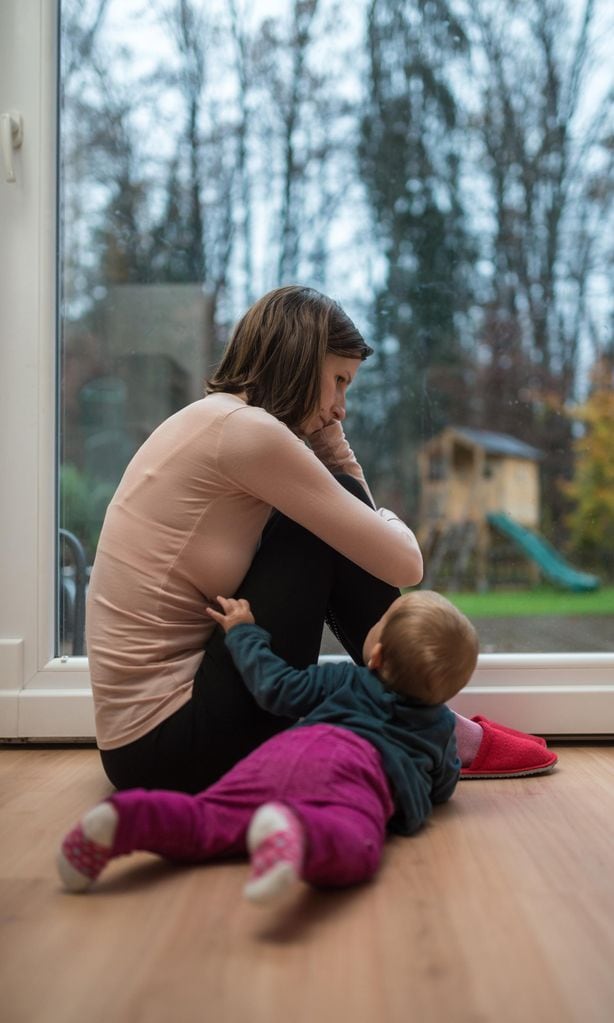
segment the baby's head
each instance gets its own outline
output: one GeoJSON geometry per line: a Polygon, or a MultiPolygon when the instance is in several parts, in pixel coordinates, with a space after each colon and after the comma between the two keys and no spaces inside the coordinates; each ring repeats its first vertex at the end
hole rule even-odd
{"type": "Polygon", "coordinates": [[[366,636],[362,655],[369,668],[375,671],[385,686],[403,695],[418,699],[428,704],[444,704],[467,684],[475,668],[478,652],[478,637],[471,622],[440,594],[430,591],[414,591],[397,598],[366,636]]]}

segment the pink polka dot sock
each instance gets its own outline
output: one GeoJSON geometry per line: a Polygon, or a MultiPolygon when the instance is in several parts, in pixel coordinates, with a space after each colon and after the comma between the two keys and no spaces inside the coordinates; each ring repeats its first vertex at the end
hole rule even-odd
{"type": "Polygon", "coordinates": [[[251,871],[243,892],[246,898],[255,903],[265,904],[276,900],[300,879],[304,855],[305,838],[303,825],[290,809],[279,803],[268,803],[261,806],[253,816],[248,831],[247,842],[250,853],[251,871]]]}
{"type": "Polygon", "coordinates": [[[84,892],[93,884],[109,861],[118,821],[117,811],[111,803],[104,802],[91,809],[65,837],[58,853],[56,863],[59,875],[64,887],[70,892],[84,892]]]}

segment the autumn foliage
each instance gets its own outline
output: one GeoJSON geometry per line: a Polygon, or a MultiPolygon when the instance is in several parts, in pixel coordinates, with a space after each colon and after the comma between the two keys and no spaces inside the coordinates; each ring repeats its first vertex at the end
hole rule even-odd
{"type": "Polygon", "coordinates": [[[614,356],[604,356],[598,360],[593,372],[591,390],[585,402],[574,410],[573,417],[583,424],[583,433],[574,441],[575,467],[573,479],[565,488],[568,495],[574,502],[574,508],[568,518],[571,544],[584,562],[599,567],[602,573],[614,574],[614,356]]]}

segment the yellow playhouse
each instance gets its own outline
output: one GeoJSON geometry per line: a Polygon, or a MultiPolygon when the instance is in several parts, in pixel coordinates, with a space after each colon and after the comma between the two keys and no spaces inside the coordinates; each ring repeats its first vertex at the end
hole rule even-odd
{"type": "Polygon", "coordinates": [[[532,528],[538,527],[540,512],[539,474],[538,463],[542,456],[540,451],[508,435],[480,430],[450,427],[425,443],[419,455],[421,489],[420,522],[430,527],[470,521],[480,523],[492,512],[505,511],[522,525],[532,528]]]}
{"type": "MultiPolygon", "coordinates": [[[[425,556],[425,585],[433,586],[444,577],[449,588],[458,588],[469,574],[473,585],[484,589],[491,575],[493,550],[492,518],[504,513],[520,527],[531,530],[538,526],[540,514],[539,462],[542,456],[539,450],[509,435],[481,430],[450,426],[425,443],[419,453],[420,491],[419,537],[425,556]]],[[[534,566],[529,571],[529,579],[537,578],[534,566]]]]}
{"type": "Polygon", "coordinates": [[[577,570],[536,531],[540,518],[539,450],[509,435],[460,427],[449,427],[424,444],[419,456],[421,499],[418,537],[424,554],[425,568],[423,587],[442,586],[452,590],[467,586],[481,590],[497,584],[532,584],[543,578],[556,585],[578,592],[594,590],[599,586],[599,577],[577,570]]]}

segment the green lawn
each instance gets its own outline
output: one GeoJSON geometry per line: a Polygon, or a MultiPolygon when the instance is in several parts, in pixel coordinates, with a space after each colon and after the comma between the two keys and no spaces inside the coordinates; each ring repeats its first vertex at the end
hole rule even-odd
{"type": "Polygon", "coordinates": [[[480,594],[469,592],[445,594],[460,610],[472,618],[510,617],[544,615],[573,616],[586,614],[595,615],[614,615],[614,586],[604,587],[594,592],[574,593],[542,586],[532,589],[522,590],[496,591],[480,594]]]}

